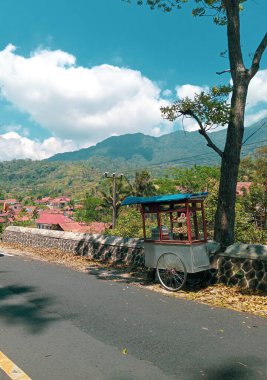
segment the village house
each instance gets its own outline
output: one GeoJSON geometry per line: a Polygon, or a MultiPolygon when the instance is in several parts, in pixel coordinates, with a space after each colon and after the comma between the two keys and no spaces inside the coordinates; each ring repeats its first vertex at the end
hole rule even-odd
{"type": "Polygon", "coordinates": [[[99,234],[103,233],[105,229],[111,227],[111,223],[94,222],[87,224],[83,222],[77,222],[62,213],[54,212],[46,212],[42,212],[39,217],[36,221],[37,228],[41,229],[60,230],[58,231],[75,232],[84,233],[99,234]]]}
{"type": "Polygon", "coordinates": [[[50,200],[49,204],[50,208],[55,209],[60,208],[58,209],[63,209],[64,207],[68,205],[71,200],[69,197],[68,197],[62,196],[64,197],[58,197],[50,200]]]}
{"type": "Polygon", "coordinates": [[[69,223],[74,221],[73,220],[67,217],[62,213],[55,212],[55,213],[47,211],[45,211],[40,213],[39,217],[36,221],[37,228],[41,229],[62,230],[63,230],[60,226],[60,224],[63,224],[69,222],[69,223]]]}
{"type": "Polygon", "coordinates": [[[19,202],[15,199],[6,199],[4,200],[0,200],[0,224],[11,224],[15,222],[27,222],[33,220],[38,214],[38,208],[35,206],[25,206],[19,202]]]}
{"type": "Polygon", "coordinates": [[[22,207],[22,205],[15,199],[8,199],[6,200],[0,200],[0,208],[2,212],[6,212],[10,209],[15,210],[21,209],[22,207]]]}
{"type": "Polygon", "coordinates": [[[36,199],[34,202],[35,204],[42,205],[48,205],[49,203],[52,199],[53,198],[48,197],[44,197],[40,199],[36,199]]]}
{"type": "Polygon", "coordinates": [[[236,193],[237,196],[243,196],[249,193],[251,185],[252,185],[252,182],[237,182],[236,193]]]}
{"type": "Polygon", "coordinates": [[[71,198],[63,196],[62,197],[58,197],[54,198],[50,197],[44,197],[40,199],[36,199],[35,202],[38,205],[45,205],[49,207],[51,209],[62,209],[68,206],[71,200],[71,198]]]}

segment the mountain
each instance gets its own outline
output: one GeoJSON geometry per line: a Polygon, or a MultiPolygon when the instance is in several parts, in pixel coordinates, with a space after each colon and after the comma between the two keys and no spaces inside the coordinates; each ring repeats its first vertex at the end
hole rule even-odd
{"type": "MultiPolygon", "coordinates": [[[[200,165],[214,165],[219,164],[219,158],[211,149],[207,147],[204,139],[196,132],[186,133],[179,131],[156,138],[142,134],[124,135],[107,139],[93,147],[75,152],[61,154],[53,157],[49,161],[16,160],[0,162],[0,197],[11,198],[30,196],[50,196],[54,197],[64,195],[77,199],[83,199],[85,193],[97,192],[102,185],[104,171],[123,172],[128,180],[133,179],[137,170],[144,168],[149,171],[154,178],[164,178],[165,169],[173,166],[178,167],[189,167],[195,164],[200,165]]],[[[245,129],[243,156],[248,154],[260,146],[267,144],[267,124],[261,128],[262,122],[245,129]]],[[[213,140],[222,147],[225,139],[225,131],[212,133],[213,140]]]]}
{"type": "MultiPolygon", "coordinates": [[[[61,161],[74,161],[89,160],[93,162],[103,159],[114,160],[118,160],[120,163],[135,164],[136,166],[162,164],[175,164],[183,166],[188,166],[196,164],[201,165],[215,165],[220,162],[220,158],[211,148],[207,147],[206,142],[198,131],[191,132],[178,131],[158,137],[147,136],[141,133],[123,135],[110,137],[94,146],[76,151],[57,154],[47,159],[48,162],[61,161]]],[[[267,137],[267,118],[247,128],[246,127],[243,140],[244,144],[242,151],[243,156],[250,154],[259,146],[266,145],[267,137]]],[[[211,138],[216,145],[223,149],[226,136],[226,129],[220,131],[210,133],[211,138]]]]}

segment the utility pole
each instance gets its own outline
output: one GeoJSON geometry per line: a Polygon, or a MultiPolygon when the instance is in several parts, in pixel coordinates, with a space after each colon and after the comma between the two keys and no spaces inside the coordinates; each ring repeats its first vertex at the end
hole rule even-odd
{"type": "Polygon", "coordinates": [[[104,175],[105,178],[111,178],[113,179],[112,196],[112,208],[113,212],[112,223],[112,228],[113,230],[116,226],[116,201],[117,201],[116,197],[117,183],[117,179],[122,179],[123,175],[122,173],[118,174],[115,172],[110,175],[109,172],[105,172],[104,175]]]}

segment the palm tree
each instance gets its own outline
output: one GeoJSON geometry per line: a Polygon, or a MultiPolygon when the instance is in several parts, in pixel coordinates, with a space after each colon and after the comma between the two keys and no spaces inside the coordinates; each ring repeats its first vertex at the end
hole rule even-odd
{"type": "Polygon", "coordinates": [[[151,196],[156,195],[156,188],[153,183],[150,175],[148,171],[144,170],[140,171],[135,173],[135,179],[133,185],[133,192],[135,196],[144,196],[148,197],[151,196]]]}

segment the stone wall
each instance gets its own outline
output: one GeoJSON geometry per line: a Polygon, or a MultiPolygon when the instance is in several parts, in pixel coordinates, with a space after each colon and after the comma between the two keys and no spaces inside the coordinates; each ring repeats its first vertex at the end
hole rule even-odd
{"type": "MultiPolygon", "coordinates": [[[[5,229],[2,238],[3,242],[38,248],[56,249],[76,255],[86,256],[92,259],[138,267],[144,267],[144,256],[143,241],[140,239],[125,239],[113,236],[94,235],[29,228],[10,226],[5,229]]],[[[243,288],[255,289],[267,291],[267,245],[257,245],[235,244],[231,246],[223,253],[217,253],[218,244],[211,242],[207,245],[210,252],[211,269],[207,273],[206,279],[209,284],[222,283],[229,285],[237,285],[243,288]]]]}
{"type": "Polygon", "coordinates": [[[227,285],[236,285],[242,288],[267,291],[267,245],[262,245],[235,244],[228,247],[224,253],[219,253],[210,257],[212,268],[208,274],[208,282],[212,284],[219,283],[223,283],[227,285]]]}
{"type": "Polygon", "coordinates": [[[138,239],[125,239],[113,236],[106,236],[94,234],[86,234],[30,228],[10,226],[4,230],[2,237],[3,242],[7,243],[18,244],[22,246],[38,248],[56,249],[64,252],[68,252],[76,255],[87,256],[92,259],[106,261],[118,264],[120,263],[138,267],[144,266],[144,257],[142,240],[138,239]]]}

